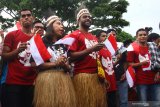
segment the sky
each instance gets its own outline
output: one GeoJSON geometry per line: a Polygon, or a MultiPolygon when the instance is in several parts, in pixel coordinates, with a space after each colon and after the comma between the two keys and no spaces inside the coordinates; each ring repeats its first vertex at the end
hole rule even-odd
{"type": "Polygon", "coordinates": [[[131,34],[133,35],[131,36],[135,36],[136,31],[140,28],[148,27],[152,27],[153,29],[152,33],[153,32],[158,33],[160,32],[159,26],[160,20],[160,16],[159,11],[160,13],[160,8],[158,8],[160,5],[160,0],[126,0],[129,2],[129,6],[127,8],[127,13],[124,13],[123,16],[124,19],[130,22],[130,25],[126,27],[123,28],[123,30],[131,34]]]}
{"type": "MultiPolygon", "coordinates": [[[[125,26],[122,30],[126,32],[132,34],[130,35],[135,36],[136,31],[140,28],[148,27],[152,27],[153,29],[152,33],[153,32],[158,33],[160,32],[159,26],[160,20],[160,16],[159,11],[160,13],[160,8],[158,8],[160,4],[160,0],[126,0],[129,2],[129,6],[127,8],[127,13],[124,13],[123,16],[124,19],[130,22],[130,25],[126,27],[125,26]]],[[[116,0],[111,0],[114,1],[118,1],[116,0]]]]}

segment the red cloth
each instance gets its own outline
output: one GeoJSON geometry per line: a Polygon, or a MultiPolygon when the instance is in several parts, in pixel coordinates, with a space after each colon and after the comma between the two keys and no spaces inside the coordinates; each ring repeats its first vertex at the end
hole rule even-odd
{"type": "MultiPolygon", "coordinates": [[[[145,48],[145,46],[141,46],[137,43],[135,42],[130,45],[134,48],[132,49],[134,50],[128,51],[127,57],[127,61],[133,63],[131,62],[135,63],[139,63],[140,61],[139,55],[140,56],[144,56],[142,57],[148,56],[150,61],[150,56],[147,45],[145,48]]],[[[149,67],[149,63],[148,66],[140,66],[135,68],[136,78],[136,84],[152,84],[156,83],[154,81],[155,72],[154,72],[150,70],[148,70],[144,71],[143,69],[147,67],[149,67]]]]}
{"type": "Polygon", "coordinates": [[[113,64],[111,54],[106,48],[104,48],[100,50],[99,53],[101,62],[103,67],[105,71],[106,80],[109,82],[110,86],[107,90],[109,92],[117,90],[116,81],[115,74],[113,68],[113,64]]]}
{"type": "MultiPolygon", "coordinates": [[[[98,43],[96,37],[94,36],[90,33],[85,33],[85,34],[80,31],[81,30],[77,30],[75,31],[68,36],[70,36],[74,38],[75,38],[75,40],[71,46],[70,46],[69,50],[73,52],[77,52],[82,51],[93,46],[98,43]]],[[[80,58],[73,64],[75,64],[74,67],[74,72],[75,74],[80,73],[96,73],[97,71],[97,67],[96,56],[97,58],[96,52],[93,52],[88,55],[82,58],[80,58]]]]}
{"type": "Polygon", "coordinates": [[[36,35],[29,41],[30,45],[30,51],[32,55],[33,59],[34,59],[37,66],[45,62],[46,61],[48,61],[51,57],[51,56],[43,42],[41,36],[38,34],[36,35]]]}
{"type": "Polygon", "coordinates": [[[132,66],[129,66],[126,72],[126,78],[128,83],[130,87],[133,87],[135,83],[136,79],[135,75],[135,71],[132,66]]]}
{"type": "MultiPolygon", "coordinates": [[[[8,61],[8,72],[7,76],[6,81],[7,84],[11,84],[28,85],[32,85],[36,77],[36,72],[29,66],[24,66],[24,64],[19,61],[25,58],[18,57],[11,61],[8,61]]],[[[16,49],[17,49],[18,45],[23,42],[27,42],[32,36],[29,36],[25,34],[20,30],[15,30],[17,31],[13,31],[7,34],[4,41],[4,46],[8,46],[11,50],[12,51],[16,49]]]]}
{"type": "Polygon", "coordinates": [[[116,38],[114,37],[112,33],[111,33],[108,38],[104,41],[104,43],[106,47],[111,54],[112,55],[116,54],[115,53],[118,49],[116,38]]]}

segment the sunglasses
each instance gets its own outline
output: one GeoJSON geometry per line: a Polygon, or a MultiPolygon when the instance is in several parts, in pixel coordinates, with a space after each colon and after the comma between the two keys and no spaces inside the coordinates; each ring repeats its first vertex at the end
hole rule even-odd
{"type": "Polygon", "coordinates": [[[33,16],[30,14],[22,14],[21,17],[24,18],[27,16],[28,17],[33,16]]]}

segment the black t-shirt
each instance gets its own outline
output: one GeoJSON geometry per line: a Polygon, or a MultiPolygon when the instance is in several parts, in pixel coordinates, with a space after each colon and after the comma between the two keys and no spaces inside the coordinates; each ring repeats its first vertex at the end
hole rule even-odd
{"type": "Polygon", "coordinates": [[[117,82],[118,81],[119,81],[121,77],[125,72],[124,65],[126,61],[127,51],[126,51],[122,53],[122,57],[121,58],[114,67],[115,74],[117,82]]]}

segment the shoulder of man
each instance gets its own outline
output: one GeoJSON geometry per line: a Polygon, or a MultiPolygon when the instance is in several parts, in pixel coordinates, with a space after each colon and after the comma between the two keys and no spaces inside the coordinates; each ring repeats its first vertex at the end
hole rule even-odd
{"type": "Polygon", "coordinates": [[[154,51],[158,49],[157,45],[155,45],[157,44],[153,42],[149,42],[147,43],[150,51],[154,50],[152,51],[154,51]]]}
{"type": "Polygon", "coordinates": [[[15,39],[15,37],[16,37],[18,32],[20,32],[20,30],[15,30],[10,32],[5,36],[4,41],[5,43],[6,39],[15,39]]]}
{"type": "Polygon", "coordinates": [[[150,46],[156,46],[156,43],[154,42],[148,42],[146,43],[150,46]]]}
{"type": "Polygon", "coordinates": [[[67,35],[71,36],[78,36],[81,32],[78,30],[76,30],[71,33],[67,35]]]}
{"type": "Polygon", "coordinates": [[[21,30],[16,30],[8,32],[6,36],[11,34],[15,34],[21,30]]]}

